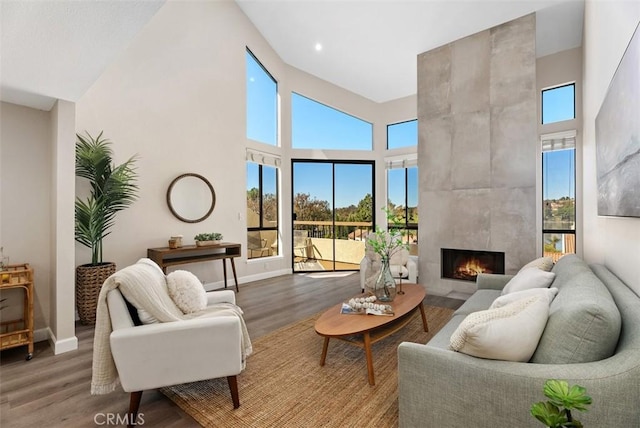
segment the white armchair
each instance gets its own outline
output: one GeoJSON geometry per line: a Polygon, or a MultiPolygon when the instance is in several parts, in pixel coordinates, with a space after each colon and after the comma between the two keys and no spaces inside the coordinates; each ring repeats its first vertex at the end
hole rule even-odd
{"type": "MultiPolygon", "coordinates": [[[[131,393],[129,413],[129,423],[135,422],[143,390],[168,386],[190,382],[222,377],[227,377],[234,409],[239,407],[239,396],[236,376],[243,370],[242,355],[242,339],[241,322],[237,317],[227,316],[192,318],[178,321],[151,324],[135,325],[126,301],[118,288],[107,293],[107,303],[113,331],[110,336],[111,353],[124,391],[131,393]]],[[[207,292],[208,305],[226,302],[235,304],[235,293],[230,290],[207,292]]]]}
{"type": "MultiPolygon", "coordinates": [[[[361,261],[360,266],[360,278],[362,293],[367,289],[372,289],[380,272],[381,266],[380,256],[369,246],[368,237],[365,243],[365,255],[361,261]]],[[[405,280],[409,283],[417,283],[417,265],[409,256],[409,250],[401,249],[390,258],[390,269],[393,277],[401,280],[405,280]]]]}

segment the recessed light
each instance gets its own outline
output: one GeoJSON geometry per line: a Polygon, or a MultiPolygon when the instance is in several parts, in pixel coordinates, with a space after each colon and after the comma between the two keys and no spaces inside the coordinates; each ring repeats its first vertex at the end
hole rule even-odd
{"type": "Polygon", "coordinates": [[[319,52],[320,51],[322,51],[323,47],[321,43],[316,43],[315,46],[315,50],[319,52]]]}

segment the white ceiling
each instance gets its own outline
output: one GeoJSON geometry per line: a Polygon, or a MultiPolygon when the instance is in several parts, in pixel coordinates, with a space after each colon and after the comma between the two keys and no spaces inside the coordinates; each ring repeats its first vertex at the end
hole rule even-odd
{"type": "Polygon", "coordinates": [[[0,0],[0,100],[44,110],[50,110],[56,99],[76,101],[82,96],[163,4],[165,0],[104,1],[96,0],[58,0],[42,1],[20,0],[0,0]]]}
{"type": "MultiPolygon", "coordinates": [[[[240,7],[286,63],[375,101],[382,102],[416,93],[416,56],[420,53],[537,10],[537,55],[542,56],[581,45],[584,0],[417,0],[410,1],[324,0],[307,1],[236,0],[240,7]],[[319,53],[313,48],[317,42],[324,46],[319,53]]],[[[46,110],[50,109],[55,99],[77,101],[165,2],[165,0],[64,0],[52,1],[0,0],[1,29],[0,52],[0,98],[5,101],[46,110]]]]}

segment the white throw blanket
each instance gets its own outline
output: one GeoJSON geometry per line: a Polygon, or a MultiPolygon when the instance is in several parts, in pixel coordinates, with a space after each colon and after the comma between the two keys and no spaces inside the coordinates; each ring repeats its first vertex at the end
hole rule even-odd
{"type": "Polygon", "coordinates": [[[221,303],[207,307],[204,311],[185,315],[180,310],[173,302],[167,293],[164,273],[154,262],[148,259],[141,259],[135,264],[115,273],[106,280],[102,287],[98,298],[94,342],[92,371],[91,394],[96,395],[109,393],[115,390],[119,383],[117,371],[112,356],[110,346],[110,336],[112,332],[112,328],[107,301],[107,293],[118,288],[125,298],[135,307],[143,309],[160,322],[171,322],[202,317],[221,316],[237,316],[241,323],[242,335],[242,367],[245,367],[246,359],[252,352],[252,346],[242,314],[242,310],[236,305],[229,303],[221,303]]]}

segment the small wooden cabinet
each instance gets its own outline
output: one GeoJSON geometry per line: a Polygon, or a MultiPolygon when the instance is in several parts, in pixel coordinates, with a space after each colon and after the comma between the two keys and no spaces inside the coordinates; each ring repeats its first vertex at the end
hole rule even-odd
{"type": "Polygon", "coordinates": [[[22,317],[17,319],[0,322],[0,350],[23,346],[28,346],[27,360],[31,359],[33,355],[34,345],[33,310],[34,289],[33,286],[33,269],[27,264],[10,265],[5,269],[0,271],[0,291],[12,289],[22,289],[24,296],[22,317]]]}

